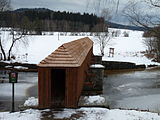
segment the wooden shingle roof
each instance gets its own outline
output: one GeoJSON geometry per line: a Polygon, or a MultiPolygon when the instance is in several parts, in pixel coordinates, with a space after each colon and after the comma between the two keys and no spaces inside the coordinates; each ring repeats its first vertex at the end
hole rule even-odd
{"type": "Polygon", "coordinates": [[[93,41],[91,40],[87,37],[80,39],[66,43],[62,45],[47,57],[38,64],[39,67],[77,67],[81,66],[81,65],[85,59],[88,53],[93,46],[93,41]]]}

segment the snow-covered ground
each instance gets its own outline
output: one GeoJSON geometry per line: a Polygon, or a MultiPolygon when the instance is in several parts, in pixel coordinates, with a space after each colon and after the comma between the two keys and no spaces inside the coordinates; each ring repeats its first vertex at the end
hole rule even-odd
{"type": "Polygon", "coordinates": [[[62,120],[66,119],[77,120],[118,120],[116,119],[121,120],[160,120],[160,116],[157,113],[141,112],[133,110],[124,110],[114,109],[110,110],[105,108],[80,108],[78,109],[65,109],[62,111],[54,112],[55,111],[45,110],[37,110],[29,109],[24,111],[12,113],[6,112],[1,112],[0,115],[0,120],[41,120],[41,118],[44,118],[43,114],[49,112],[51,113],[48,116],[44,116],[47,117],[49,119],[57,119],[62,120]],[[55,113],[53,115],[52,112],[53,112],[55,113]]]}
{"type": "MultiPolygon", "coordinates": [[[[78,38],[88,37],[94,41],[94,54],[100,54],[100,50],[99,45],[96,40],[94,36],[89,36],[92,34],[88,33],[76,33],[77,36],[73,36],[73,33],[66,33],[64,34],[55,32],[53,33],[45,33],[45,35],[31,35],[27,37],[27,39],[29,44],[25,47],[18,43],[15,48],[13,53],[16,57],[16,61],[21,62],[25,62],[38,64],[39,62],[55,50],[62,44],[70,41],[80,39],[78,38]]],[[[147,64],[145,65],[151,64],[155,64],[160,65],[160,64],[153,62],[145,57],[141,52],[146,50],[146,48],[143,43],[143,36],[142,38],[143,32],[141,31],[136,31],[121,29],[121,30],[110,28],[109,30],[110,32],[113,36],[105,49],[105,54],[103,58],[103,60],[112,61],[116,61],[133,62],[137,64],[147,64]],[[109,48],[114,48],[115,52],[115,53],[114,57],[108,57],[109,53],[109,48]],[[125,32],[126,33],[130,36],[124,37],[125,32]]],[[[7,38],[9,39],[5,33],[2,34],[2,39],[7,38]]],[[[11,43],[7,43],[6,49],[7,51],[7,46],[11,43]]]]}
{"type": "MultiPolygon", "coordinates": [[[[60,111],[57,111],[48,109],[44,110],[38,110],[28,109],[24,111],[12,113],[6,112],[0,112],[0,120],[29,120],[34,119],[32,120],[51,119],[57,119],[62,120],[66,119],[87,120],[118,120],[116,119],[123,120],[160,120],[160,116],[156,113],[144,112],[132,110],[124,110],[114,109],[110,110],[105,108],[96,108],[92,107],[92,108],[87,107],[89,108],[81,107],[83,108],[75,109],[64,109],[60,111]]],[[[101,96],[90,96],[85,98],[87,104],[95,103],[104,102],[105,99],[101,96]]],[[[33,97],[30,97],[29,99],[25,101],[24,105],[27,106],[37,106],[37,99],[33,97]]]]}
{"type": "Polygon", "coordinates": [[[40,120],[40,117],[41,115],[39,110],[27,109],[29,110],[24,110],[26,111],[12,113],[8,112],[0,112],[0,120],[40,120]]]}
{"type": "Polygon", "coordinates": [[[38,99],[34,97],[30,97],[25,101],[24,106],[38,106],[38,99]]]}

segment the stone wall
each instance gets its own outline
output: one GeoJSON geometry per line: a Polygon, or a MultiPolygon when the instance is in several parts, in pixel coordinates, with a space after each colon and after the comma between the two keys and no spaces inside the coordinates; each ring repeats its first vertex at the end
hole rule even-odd
{"type": "Polygon", "coordinates": [[[92,64],[102,64],[102,56],[96,55],[94,57],[94,63],[92,64]]]}
{"type": "Polygon", "coordinates": [[[84,84],[84,86],[82,94],[85,95],[91,95],[102,94],[103,88],[103,82],[104,70],[104,66],[101,65],[102,61],[102,56],[94,56],[94,62],[93,62],[94,64],[90,66],[90,68],[87,72],[87,78],[84,84]]]}
{"type": "Polygon", "coordinates": [[[144,65],[136,65],[135,63],[125,62],[110,61],[102,61],[102,65],[105,66],[105,70],[115,70],[128,69],[133,69],[146,68],[146,66],[144,65]]]}

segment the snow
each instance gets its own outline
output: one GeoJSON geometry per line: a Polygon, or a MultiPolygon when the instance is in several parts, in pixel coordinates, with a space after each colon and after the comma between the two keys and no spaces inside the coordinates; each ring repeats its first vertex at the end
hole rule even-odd
{"type": "Polygon", "coordinates": [[[123,120],[160,120],[160,116],[159,115],[155,113],[143,112],[132,110],[123,110],[115,109],[111,110],[104,108],[82,108],[78,109],[63,109],[65,110],[59,113],[55,114],[56,118],[56,119],[60,119],[61,117],[61,120],[63,115],[63,118],[69,118],[71,116],[75,115],[75,113],[83,113],[81,114],[80,114],[80,118],[76,119],[79,120],[118,120],[116,119],[123,120]]]}
{"type": "MultiPolygon", "coordinates": [[[[160,65],[159,63],[153,62],[149,59],[145,57],[143,53],[140,53],[146,50],[146,48],[144,44],[143,45],[143,40],[146,39],[142,37],[143,33],[142,31],[136,31],[121,29],[123,30],[113,29],[108,29],[111,31],[120,31],[121,34],[117,37],[112,38],[111,42],[105,49],[106,53],[103,58],[103,60],[108,61],[113,61],[130,62],[137,64],[135,65],[145,64],[146,66],[151,64],[160,65]],[[114,57],[108,57],[109,55],[109,48],[114,48],[115,54],[114,52],[114,57]],[[122,34],[125,30],[128,34],[129,32],[129,37],[126,37],[122,36],[122,34]]],[[[97,51],[96,49],[95,51],[97,51]]]]}
{"type": "Polygon", "coordinates": [[[105,103],[105,98],[99,95],[95,96],[85,96],[84,99],[86,102],[86,104],[98,104],[105,103]]]}
{"type": "Polygon", "coordinates": [[[24,106],[38,106],[38,99],[34,97],[30,97],[25,101],[24,106]]]}
{"type": "Polygon", "coordinates": [[[113,57],[109,57],[105,56],[103,59],[103,61],[114,61],[127,62],[131,62],[136,64],[137,65],[145,64],[146,66],[149,65],[160,65],[160,63],[150,61],[152,60],[145,57],[145,56],[141,54],[141,55],[134,56],[134,52],[133,54],[129,56],[129,55],[126,54],[128,53],[123,53],[125,54],[122,53],[120,54],[115,54],[115,56],[113,57]]]}
{"type": "Polygon", "coordinates": [[[81,96],[79,100],[78,106],[86,106],[84,107],[89,106],[87,107],[92,106],[97,106],[98,107],[102,106],[104,106],[102,107],[107,106],[108,102],[107,104],[107,99],[106,95],[105,97],[102,95],[95,95],[93,96],[81,96]]]}
{"type": "Polygon", "coordinates": [[[0,120],[40,120],[41,112],[40,114],[39,110],[27,109],[29,110],[27,110],[20,112],[16,112],[12,113],[8,112],[0,112],[0,120]]]}
{"type": "MultiPolygon", "coordinates": [[[[59,111],[54,112],[53,114],[54,118],[51,118],[53,116],[50,116],[50,120],[51,119],[67,119],[74,118],[74,116],[76,116],[75,119],[78,120],[118,120],[116,119],[125,120],[160,120],[160,116],[157,113],[143,112],[132,110],[124,110],[114,109],[110,110],[105,108],[97,108],[91,107],[93,108],[89,108],[81,107],[83,108],[75,109],[66,109],[59,111]]],[[[54,111],[52,110],[37,110],[29,109],[24,111],[11,113],[7,112],[0,112],[0,120],[32,120],[30,119],[37,120],[41,120],[42,116],[42,112],[44,114],[45,112],[54,111]]]]}
{"type": "MultiPolygon", "coordinates": [[[[105,104],[106,100],[105,102],[105,97],[100,95],[96,95],[94,96],[84,96],[83,100],[85,105],[97,105],[100,104],[98,105],[105,104]]],[[[38,106],[38,98],[32,97],[30,97],[24,102],[24,106],[38,106]]]]}
{"type": "Polygon", "coordinates": [[[76,110],[70,109],[64,109],[64,111],[62,112],[57,113],[53,116],[55,116],[55,118],[60,119],[64,119],[69,118],[74,114],[76,113],[76,110]]]}
{"type": "Polygon", "coordinates": [[[67,42],[81,38],[83,37],[79,36],[60,36],[60,37],[59,41],[55,33],[54,35],[53,35],[51,35],[39,36],[39,35],[28,37],[29,42],[29,46],[26,48],[21,48],[20,47],[19,52],[15,52],[16,56],[17,56],[17,60],[15,61],[21,62],[37,64],[46,57],[54,51],[61,45],[64,43],[68,43],[67,42]],[[27,53],[27,57],[26,55],[27,53]]]}
{"type": "Polygon", "coordinates": [[[14,68],[19,69],[28,69],[28,67],[16,66],[14,66],[14,68]]]}
{"type": "MultiPolygon", "coordinates": [[[[25,48],[25,46],[18,43],[15,48],[14,47],[13,53],[16,57],[16,58],[15,62],[20,62],[37,64],[46,57],[59,47],[62,44],[70,41],[80,39],[78,38],[88,37],[93,40],[94,44],[93,51],[95,55],[100,55],[100,48],[94,36],[90,36],[89,37],[90,33],[75,33],[80,35],[78,36],[73,36],[73,33],[67,32],[69,33],[65,33],[49,32],[47,33],[43,33],[43,35],[31,35],[27,36],[28,44],[25,48]]],[[[103,60],[110,61],[116,61],[131,62],[135,63],[139,65],[140,64],[150,65],[151,64],[160,65],[159,63],[151,62],[151,60],[147,59],[141,52],[146,50],[146,48],[143,43],[144,38],[142,37],[143,33],[143,31],[137,31],[122,29],[121,30],[117,29],[109,28],[110,35],[112,34],[114,35],[113,36],[108,44],[105,49],[105,54],[103,58],[103,60]],[[114,57],[108,57],[109,55],[109,48],[114,48],[115,52],[114,57]],[[124,33],[126,33],[130,36],[124,37],[124,33]],[[117,34],[118,35],[113,34],[114,33],[113,32],[117,34]]],[[[8,31],[3,31],[2,38],[2,42],[5,39],[10,39],[10,37],[8,37],[8,31]]],[[[9,40],[4,44],[6,44],[5,50],[7,50],[10,44],[9,40]]]]}
{"type": "Polygon", "coordinates": [[[107,119],[108,120],[117,120],[115,119],[120,118],[122,120],[159,120],[160,118],[160,116],[159,115],[154,113],[142,112],[132,110],[128,111],[130,110],[121,110],[115,109],[117,110],[111,110],[107,113],[109,114],[105,116],[107,117],[103,120],[107,119]]]}
{"type": "Polygon", "coordinates": [[[89,67],[92,68],[105,68],[103,65],[99,64],[93,64],[89,67]]]}

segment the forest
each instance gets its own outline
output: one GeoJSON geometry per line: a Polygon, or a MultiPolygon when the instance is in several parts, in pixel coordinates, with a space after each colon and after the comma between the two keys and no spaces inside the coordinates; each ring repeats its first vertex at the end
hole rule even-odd
{"type": "Polygon", "coordinates": [[[104,30],[99,27],[105,22],[103,18],[101,17],[97,17],[97,16],[93,14],[83,13],[84,14],[79,13],[65,12],[67,11],[62,12],[58,11],[53,11],[48,9],[42,8],[31,8],[33,9],[26,8],[22,8],[12,11],[4,11],[0,12],[0,27],[10,27],[19,28],[31,31],[35,31],[37,35],[38,34],[41,34],[42,31],[53,31],[72,32],[93,32],[102,31],[104,30]]]}

